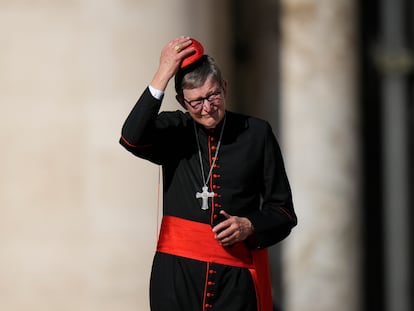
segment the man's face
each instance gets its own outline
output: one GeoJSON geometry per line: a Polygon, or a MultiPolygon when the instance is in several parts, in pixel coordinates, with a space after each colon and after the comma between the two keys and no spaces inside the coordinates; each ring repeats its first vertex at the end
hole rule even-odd
{"type": "Polygon", "coordinates": [[[213,128],[223,119],[225,112],[226,83],[224,81],[222,86],[216,81],[209,77],[202,86],[192,89],[183,89],[183,98],[181,104],[186,108],[193,119],[198,123],[202,125],[206,128],[213,128]]]}

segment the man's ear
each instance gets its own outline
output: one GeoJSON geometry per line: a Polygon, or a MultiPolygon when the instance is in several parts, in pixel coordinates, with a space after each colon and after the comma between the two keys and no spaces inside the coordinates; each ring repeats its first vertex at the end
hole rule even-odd
{"type": "Polygon", "coordinates": [[[184,98],[183,95],[181,95],[177,94],[175,97],[176,99],[182,107],[186,110],[187,110],[186,106],[184,102],[184,98]]]}
{"type": "Polygon", "coordinates": [[[227,80],[223,80],[222,83],[222,87],[224,95],[225,98],[227,95],[227,80]]]}

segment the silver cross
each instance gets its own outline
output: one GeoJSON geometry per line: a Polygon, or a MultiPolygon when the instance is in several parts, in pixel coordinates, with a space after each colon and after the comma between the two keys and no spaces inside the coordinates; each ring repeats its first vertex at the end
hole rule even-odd
{"type": "Polygon", "coordinates": [[[196,193],[196,197],[197,199],[201,198],[202,200],[202,205],[201,209],[203,210],[207,210],[209,208],[208,204],[208,200],[209,196],[210,198],[214,197],[214,192],[208,192],[208,188],[207,186],[203,186],[202,188],[202,192],[201,193],[199,192],[196,193]]]}

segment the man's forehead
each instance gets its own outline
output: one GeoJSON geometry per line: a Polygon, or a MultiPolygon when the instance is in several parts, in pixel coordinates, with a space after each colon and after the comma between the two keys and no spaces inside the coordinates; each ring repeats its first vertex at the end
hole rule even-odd
{"type": "Polygon", "coordinates": [[[215,91],[220,88],[220,86],[219,82],[212,78],[208,78],[204,83],[204,84],[199,87],[193,88],[187,88],[183,89],[183,93],[187,95],[194,94],[194,95],[203,94],[207,92],[214,91],[215,91]]]}

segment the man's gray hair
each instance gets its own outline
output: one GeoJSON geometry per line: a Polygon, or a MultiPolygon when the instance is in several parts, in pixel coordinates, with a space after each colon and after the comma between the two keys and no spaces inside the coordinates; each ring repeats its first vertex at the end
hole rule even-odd
{"type": "Polygon", "coordinates": [[[214,59],[208,55],[203,55],[200,59],[193,63],[181,69],[176,73],[175,78],[175,90],[178,95],[182,95],[182,89],[190,89],[197,88],[201,86],[205,83],[207,79],[211,77],[214,81],[218,82],[220,86],[223,86],[223,80],[222,76],[221,71],[214,59]]]}

